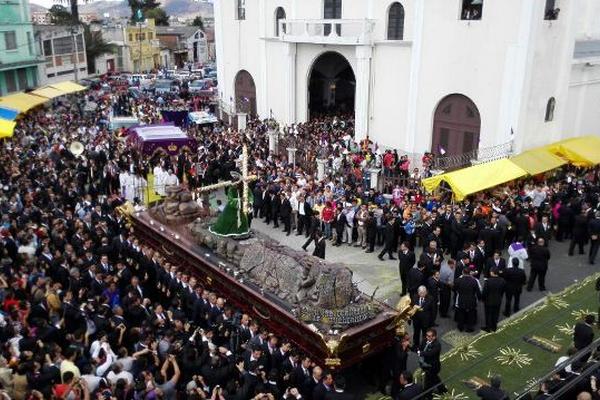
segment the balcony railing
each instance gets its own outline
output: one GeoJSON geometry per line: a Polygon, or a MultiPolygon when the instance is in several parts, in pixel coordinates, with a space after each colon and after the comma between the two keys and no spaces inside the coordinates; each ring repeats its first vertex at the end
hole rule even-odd
{"type": "Polygon", "coordinates": [[[372,35],[374,28],[375,20],[321,19],[317,20],[301,19],[296,20],[279,20],[279,36],[281,40],[288,42],[326,44],[351,45],[367,45],[372,44],[372,35]]]}

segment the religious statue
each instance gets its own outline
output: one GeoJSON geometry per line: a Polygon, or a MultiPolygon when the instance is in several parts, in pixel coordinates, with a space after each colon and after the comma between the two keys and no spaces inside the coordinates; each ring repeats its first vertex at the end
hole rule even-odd
{"type": "MultiPolygon", "coordinates": [[[[214,224],[208,230],[215,235],[237,239],[247,238],[250,233],[247,207],[244,206],[244,198],[243,183],[241,181],[232,186],[228,187],[227,194],[227,202],[224,210],[214,224]]],[[[250,192],[248,202],[252,201],[250,192]]]]}
{"type": "Polygon", "coordinates": [[[191,193],[185,188],[181,186],[170,186],[166,188],[167,197],[163,201],[159,202],[153,207],[149,209],[150,215],[159,221],[169,225],[177,225],[189,223],[200,217],[205,217],[209,215],[209,211],[208,207],[202,208],[194,201],[191,193]]]}
{"type": "Polygon", "coordinates": [[[219,217],[216,223],[209,228],[209,231],[215,235],[235,239],[246,239],[250,234],[248,218],[248,214],[251,210],[250,205],[253,200],[252,193],[249,189],[249,182],[256,179],[256,176],[248,176],[248,157],[247,138],[245,134],[241,134],[241,139],[242,145],[241,174],[236,171],[229,172],[236,181],[230,181],[201,188],[201,192],[222,186],[227,188],[227,203],[223,212],[219,217]]]}

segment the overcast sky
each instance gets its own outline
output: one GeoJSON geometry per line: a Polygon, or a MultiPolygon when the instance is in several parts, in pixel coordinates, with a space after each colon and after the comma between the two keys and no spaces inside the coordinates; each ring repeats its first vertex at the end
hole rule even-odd
{"type": "MultiPolygon", "coordinates": [[[[67,7],[68,9],[68,3],[65,1],[61,3],[55,0],[30,0],[31,3],[43,6],[47,8],[49,8],[54,4],[61,4],[67,7]]],[[[79,0],[79,4],[83,4],[86,2],[79,0]]],[[[125,1],[123,0],[105,0],[108,1],[125,1]]],[[[207,1],[212,3],[213,1],[214,0],[209,0],[207,1]]],[[[206,1],[208,0],[199,0],[202,1],[206,1]]],[[[192,1],[194,0],[189,0],[192,1]]]]}

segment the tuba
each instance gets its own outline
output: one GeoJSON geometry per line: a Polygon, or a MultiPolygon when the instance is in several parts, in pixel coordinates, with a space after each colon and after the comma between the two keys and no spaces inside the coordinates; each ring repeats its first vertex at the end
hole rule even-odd
{"type": "Polygon", "coordinates": [[[84,148],[83,144],[77,141],[75,141],[71,143],[69,147],[69,151],[75,156],[75,158],[82,156],[83,153],[85,149],[84,148]]]}

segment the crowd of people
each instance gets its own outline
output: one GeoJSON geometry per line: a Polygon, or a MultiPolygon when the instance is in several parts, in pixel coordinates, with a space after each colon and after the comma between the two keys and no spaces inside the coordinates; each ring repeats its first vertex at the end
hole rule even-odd
{"type": "MultiPolygon", "coordinates": [[[[123,101],[121,96],[89,92],[84,99],[57,99],[50,107],[31,111],[20,119],[13,138],[4,141],[0,150],[1,267],[0,284],[1,311],[0,316],[0,393],[6,399],[176,399],[309,399],[342,398],[346,385],[345,379],[318,365],[287,339],[271,334],[250,316],[232,308],[222,295],[200,285],[195,278],[137,239],[123,218],[114,209],[124,201],[120,177],[124,172],[143,178],[155,161],[180,174],[192,172],[184,163],[190,158],[145,160],[110,131],[107,125],[114,102],[123,101]],[[81,142],[86,150],[81,158],[69,153],[69,142],[81,142]],[[91,101],[99,105],[92,111],[80,112],[81,103],[91,101]]],[[[235,167],[237,141],[227,141],[221,130],[200,131],[191,130],[201,141],[205,164],[215,167],[212,174],[204,174],[199,184],[225,176],[235,167]]],[[[125,97],[126,101],[152,115],[150,100],[125,97]]],[[[137,194],[132,201],[141,202],[137,194]]]]}
{"type": "MultiPolygon", "coordinates": [[[[324,399],[349,398],[344,377],[322,368],[285,338],[272,335],[249,316],[227,305],[227,299],[198,283],[195,278],[138,240],[115,208],[125,200],[140,204],[144,202],[143,181],[151,171],[169,177],[171,184],[183,183],[193,189],[228,178],[240,161],[242,139],[225,125],[185,128],[199,142],[199,151],[169,158],[159,154],[147,159],[125,144],[119,134],[108,130],[110,115],[116,110],[133,113],[144,123],[160,122],[160,108],[172,103],[188,108],[195,99],[165,95],[159,99],[98,90],[72,99],[58,99],[48,108],[34,110],[19,120],[15,135],[0,148],[1,222],[0,329],[0,383],[3,396],[16,399],[157,399],[324,399]],[[67,150],[74,140],[85,145],[84,157],[76,157],[67,150]],[[90,101],[98,107],[82,111],[90,101]]],[[[413,337],[398,338],[385,366],[396,399],[412,398],[416,392],[433,388],[444,391],[439,378],[441,349],[435,328],[437,318],[454,314],[459,329],[473,332],[477,323],[477,304],[481,298],[485,305],[485,330],[495,331],[503,299],[505,316],[519,309],[521,288],[544,290],[550,255],[547,242],[570,240],[570,251],[588,249],[588,262],[595,263],[599,246],[598,171],[561,170],[549,180],[502,187],[456,205],[447,194],[434,196],[423,193],[418,180],[429,173],[433,156],[426,154],[417,168],[396,151],[382,151],[368,139],[354,142],[352,117],[322,117],[293,127],[297,147],[303,149],[303,162],[290,162],[285,153],[270,153],[267,132],[273,121],[250,120],[247,132],[251,173],[259,176],[253,187],[252,215],[290,234],[303,235],[320,246],[316,255],[325,258],[325,241],[335,246],[355,246],[382,258],[398,259],[403,291],[421,308],[413,320],[413,337]],[[383,176],[403,176],[404,183],[384,192],[371,188],[368,168],[383,168],[383,176]],[[406,365],[409,351],[416,351],[426,378],[423,386],[416,384],[406,365]],[[324,176],[317,180],[313,167],[317,158],[328,160],[324,176]],[[532,266],[528,281],[524,270],[527,258],[532,266]],[[508,245],[509,260],[501,257],[508,245]]]]}

